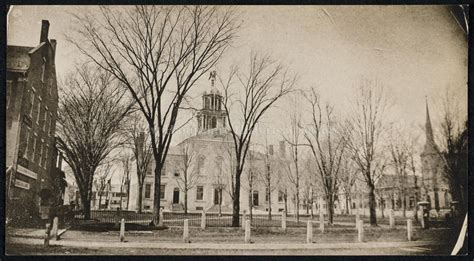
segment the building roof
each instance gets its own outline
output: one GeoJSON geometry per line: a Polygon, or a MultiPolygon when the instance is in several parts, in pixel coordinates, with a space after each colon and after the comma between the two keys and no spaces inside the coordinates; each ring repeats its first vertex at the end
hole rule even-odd
{"type": "Polygon", "coordinates": [[[7,71],[16,71],[23,72],[27,71],[30,65],[30,57],[29,53],[34,49],[37,49],[33,47],[19,46],[13,46],[9,45],[11,46],[7,46],[7,71]]]}

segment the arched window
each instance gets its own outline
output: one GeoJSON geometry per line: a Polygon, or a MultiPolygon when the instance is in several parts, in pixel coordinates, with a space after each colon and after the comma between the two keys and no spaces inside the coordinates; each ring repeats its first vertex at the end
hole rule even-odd
{"type": "Polygon", "coordinates": [[[211,128],[216,128],[217,126],[217,122],[216,117],[212,117],[211,124],[211,128]]]}
{"type": "Polygon", "coordinates": [[[205,161],[205,157],[202,155],[200,155],[198,159],[198,168],[199,174],[202,174],[203,170],[204,163],[205,161]]]}

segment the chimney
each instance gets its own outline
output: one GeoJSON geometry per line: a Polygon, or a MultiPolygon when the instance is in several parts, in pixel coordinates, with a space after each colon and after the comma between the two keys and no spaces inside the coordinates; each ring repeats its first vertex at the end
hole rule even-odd
{"type": "Polygon", "coordinates": [[[280,141],[279,144],[280,156],[284,158],[286,157],[286,150],[285,141],[280,141]]]}
{"type": "Polygon", "coordinates": [[[54,61],[56,50],[56,46],[57,42],[56,39],[51,39],[50,42],[53,52],[53,59],[54,61]]]}
{"type": "Polygon", "coordinates": [[[49,21],[47,20],[42,20],[41,32],[40,39],[40,43],[45,42],[47,42],[48,38],[49,26],[49,21]]]}

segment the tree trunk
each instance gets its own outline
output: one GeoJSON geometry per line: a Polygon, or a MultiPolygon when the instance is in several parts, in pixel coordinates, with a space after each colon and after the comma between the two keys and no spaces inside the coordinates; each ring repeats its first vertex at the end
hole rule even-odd
{"type": "Polygon", "coordinates": [[[160,214],[159,216],[161,205],[160,199],[161,179],[161,163],[158,162],[160,161],[156,161],[157,158],[159,159],[160,157],[155,157],[156,166],[154,172],[155,175],[154,180],[155,178],[154,197],[153,218],[151,224],[151,225],[158,226],[159,222],[160,214]]]}
{"type": "Polygon", "coordinates": [[[271,211],[272,211],[271,204],[271,193],[269,188],[268,191],[268,210],[269,208],[268,216],[268,220],[272,220],[271,211]]]}
{"type": "Polygon", "coordinates": [[[188,203],[188,189],[185,189],[184,194],[184,213],[187,214],[188,212],[188,207],[187,209],[188,203]]]}
{"type": "Polygon", "coordinates": [[[101,207],[101,203],[102,195],[102,191],[99,195],[99,201],[98,208],[100,211],[101,207]]]}
{"type": "Polygon", "coordinates": [[[284,206],[285,216],[287,216],[288,212],[287,197],[287,192],[285,188],[284,201],[284,206]]]}
{"type": "Polygon", "coordinates": [[[90,211],[91,205],[90,200],[87,194],[87,193],[82,192],[81,194],[80,192],[82,204],[84,217],[85,220],[89,220],[90,219],[90,215],[91,209],[90,211]]]}
{"type": "Polygon", "coordinates": [[[403,192],[402,195],[402,203],[403,207],[402,205],[403,209],[402,211],[403,213],[403,217],[406,217],[406,208],[407,210],[406,202],[407,204],[406,199],[405,192],[403,192]]]}
{"type": "Polygon", "coordinates": [[[369,190],[369,204],[370,222],[371,226],[377,226],[376,213],[376,203],[375,192],[375,188],[374,184],[368,184],[369,190]]]}
{"type": "MultiPolygon", "coordinates": [[[[232,223],[232,227],[239,227],[240,201],[240,181],[242,170],[241,170],[237,167],[236,166],[235,187],[233,202],[233,208],[232,223]]],[[[237,166],[240,163],[238,162],[237,166]]]]}
{"type": "Polygon", "coordinates": [[[334,208],[334,200],[332,196],[333,195],[327,195],[326,198],[327,202],[328,224],[332,225],[333,224],[334,208]]]}
{"type": "Polygon", "coordinates": [[[349,208],[350,206],[349,201],[349,197],[347,194],[345,197],[346,209],[346,211],[345,211],[348,216],[349,214],[349,208]]]}
{"type": "Polygon", "coordinates": [[[296,207],[296,220],[298,224],[299,222],[299,208],[300,210],[299,203],[299,186],[297,186],[296,189],[296,203],[295,201],[296,205],[295,203],[296,207]]]}
{"type": "Polygon", "coordinates": [[[142,183],[138,185],[138,196],[137,203],[138,209],[138,213],[142,213],[143,190],[143,186],[144,184],[142,183]]]}

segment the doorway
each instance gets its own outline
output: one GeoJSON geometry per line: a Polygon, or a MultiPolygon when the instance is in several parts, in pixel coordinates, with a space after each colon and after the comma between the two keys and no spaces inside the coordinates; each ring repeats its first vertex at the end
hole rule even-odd
{"type": "Polygon", "coordinates": [[[177,188],[175,188],[173,192],[173,204],[178,204],[179,202],[179,189],[177,188]]]}
{"type": "Polygon", "coordinates": [[[253,191],[253,203],[252,201],[253,206],[258,206],[259,204],[259,196],[258,191],[253,191]]]}

